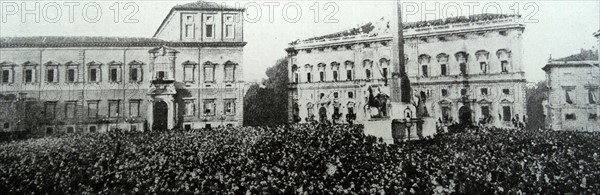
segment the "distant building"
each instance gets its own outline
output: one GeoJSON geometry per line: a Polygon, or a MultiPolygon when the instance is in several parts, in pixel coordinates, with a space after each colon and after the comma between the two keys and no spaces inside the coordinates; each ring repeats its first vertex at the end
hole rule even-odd
{"type": "MultiPolygon", "coordinates": [[[[458,123],[482,124],[503,127],[513,127],[515,123],[524,122],[526,112],[525,89],[526,79],[523,71],[522,56],[522,35],[525,27],[515,16],[487,14],[464,17],[456,17],[433,21],[409,23],[404,24],[404,47],[406,70],[412,85],[414,102],[424,108],[418,115],[422,117],[433,117],[442,125],[458,123]]],[[[351,121],[358,123],[369,120],[390,116],[390,108],[388,79],[392,77],[390,63],[392,57],[390,22],[382,18],[380,21],[340,32],[290,43],[287,50],[289,59],[290,97],[290,120],[294,122],[325,121],[344,123],[351,121]]]]}
{"type": "Polygon", "coordinates": [[[546,73],[546,77],[548,89],[548,100],[544,102],[544,106],[547,125],[545,126],[554,130],[598,131],[600,127],[600,120],[598,116],[600,115],[600,92],[599,88],[600,84],[600,75],[597,50],[583,50],[582,48],[581,53],[558,59],[550,59],[547,65],[543,69],[546,73]]]}
{"type": "Polygon", "coordinates": [[[243,109],[243,48],[246,44],[243,39],[242,9],[201,1],[173,7],[152,38],[92,37],[0,37],[0,111],[0,131],[16,131],[10,112],[15,101],[42,101],[44,105],[44,116],[52,121],[44,126],[44,132],[48,134],[60,132],[99,132],[114,128],[120,128],[129,130],[215,127],[219,125],[241,125],[243,109]]]}

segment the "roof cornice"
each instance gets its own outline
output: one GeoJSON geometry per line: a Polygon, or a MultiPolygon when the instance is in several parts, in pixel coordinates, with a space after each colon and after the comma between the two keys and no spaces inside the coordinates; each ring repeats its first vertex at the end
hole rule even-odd
{"type": "Polygon", "coordinates": [[[73,42],[71,43],[12,43],[8,44],[4,43],[0,43],[0,48],[51,48],[74,47],[155,47],[159,46],[178,47],[244,47],[248,42],[133,42],[135,43],[127,42],[73,42]]]}

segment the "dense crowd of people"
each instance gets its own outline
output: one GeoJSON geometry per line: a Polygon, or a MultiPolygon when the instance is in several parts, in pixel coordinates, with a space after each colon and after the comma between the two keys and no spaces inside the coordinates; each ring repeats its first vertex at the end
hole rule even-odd
{"type": "Polygon", "coordinates": [[[91,193],[110,194],[148,193],[243,194],[520,194],[562,194],[566,193],[589,194],[600,192],[600,134],[581,132],[553,132],[521,131],[491,128],[474,128],[462,133],[444,133],[422,140],[388,145],[375,137],[364,135],[360,125],[324,125],[304,124],[284,127],[260,127],[220,128],[209,130],[173,131],[143,133],[119,131],[101,134],[69,135],[15,142],[0,145],[0,194],[17,194],[46,193],[71,194],[91,193]]]}

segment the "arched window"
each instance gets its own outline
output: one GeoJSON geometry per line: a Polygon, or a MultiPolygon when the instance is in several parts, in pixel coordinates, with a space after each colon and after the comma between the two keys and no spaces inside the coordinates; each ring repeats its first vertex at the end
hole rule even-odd
{"type": "Polygon", "coordinates": [[[441,53],[436,56],[437,60],[440,65],[440,74],[441,76],[445,76],[449,75],[448,63],[448,59],[449,55],[444,53],[441,53]]]}
{"type": "Polygon", "coordinates": [[[292,67],[291,72],[292,70],[292,81],[296,83],[299,83],[299,77],[298,70],[299,68],[295,63],[292,67]]]}

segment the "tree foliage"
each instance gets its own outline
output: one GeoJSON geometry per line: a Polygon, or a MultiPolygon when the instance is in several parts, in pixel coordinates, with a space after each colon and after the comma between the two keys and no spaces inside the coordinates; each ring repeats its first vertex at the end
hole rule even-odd
{"type": "Polygon", "coordinates": [[[244,99],[244,125],[249,126],[277,125],[286,124],[288,121],[287,105],[288,107],[288,86],[287,59],[284,58],[277,61],[275,65],[266,70],[267,79],[263,80],[262,84],[256,83],[252,84],[248,89],[244,99]]]}
{"type": "Polygon", "coordinates": [[[528,118],[527,123],[527,128],[530,130],[535,130],[541,127],[544,128],[545,124],[545,115],[542,103],[545,100],[547,100],[547,90],[546,81],[540,81],[531,87],[527,87],[526,91],[527,107],[527,114],[528,118]]]}

